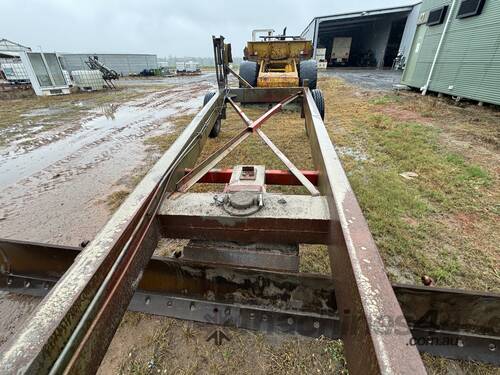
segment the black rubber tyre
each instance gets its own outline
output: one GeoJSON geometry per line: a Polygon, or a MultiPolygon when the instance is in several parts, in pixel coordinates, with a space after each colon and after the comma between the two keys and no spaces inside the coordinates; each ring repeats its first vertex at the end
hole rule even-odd
{"type": "Polygon", "coordinates": [[[314,100],[322,119],[323,121],[325,117],[325,109],[324,98],[321,90],[319,89],[311,89],[311,94],[314,100]]]}
{"type": "Polygon", "coordinates": [[[301,61],[299,65],[299,76],[300,86],[304,86],[303,85],[304,80],[308,80],[308,87],[311,89],[316,89],[317,85],[317,62],[313,58],[309,60],[301,61]]]}
{"type": "MultiPolygon", "coordinates": [[[[255,62],[251,61],[243,61],[240,65],[239,71],[239,75],[253,87],[257,87],[257,81],[259,69],[259,65],[255,62]]],[[[240,81],[239,86],[240,88],[245,87],[240,81]]]]}
{"type": "MultiPolygon", "coordinates": [[[[210,132],[209,135],[210,138],[215,138],[219,135],[221,127],[221,120],[222,119],[218,118],[210,132]]],[[[204,98],[203,105],[205,106],[213,97],[216,93],[212,91],[206,94],[204,98]]]]}

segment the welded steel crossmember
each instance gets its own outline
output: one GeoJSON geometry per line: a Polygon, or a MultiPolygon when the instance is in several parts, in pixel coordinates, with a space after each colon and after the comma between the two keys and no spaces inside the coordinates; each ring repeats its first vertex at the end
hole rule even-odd
{"type": "Polygon", "coordinates": [[[182,192],[186,191],[195,184],[226,156],[253,133],[257,133],[291,172],[314,197],[320,195],[318,190],[304,175],[279,149],[265,134],[260,128],[271,116],[280,111],[287,104],[297,99],[302,94],[298,92],[287,97],[275,105],[256,120],[254,121],[250,120],[240,107],[228,96],[227,101],[229,102],[246,125],[245,129],[209,156],[180,180],[178,184],[178,191],[182,192]]]}

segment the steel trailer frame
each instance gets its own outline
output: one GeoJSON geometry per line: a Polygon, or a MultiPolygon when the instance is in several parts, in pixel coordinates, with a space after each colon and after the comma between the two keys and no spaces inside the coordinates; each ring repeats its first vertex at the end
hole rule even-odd
{"type": "Polygon", "coordinates": [[[0,289],[45,296],[21,330],[7,343],[0,359],[0,373],[91,373],[96,371],[127,308],[185,319],[265,331],[342,338],[351,374],[425,374],[419,350],[446,357],[482,361],[498,365],[500,295],[391,284],[386,276],[382,259],[308,87],[280,88],[229,88],[228,83],[230,49],[222,37],[214,38],[214,52],[219,90],[201,110],[115,213],[95,238],[83,249],[0,239],[0,289]],[[266,183],[304,185],[310,193],[309,199],[325,207],[329,217],[296,217],[255,215],[239,218],[190,216],[186,228],[171,228],[167,206],[200,197],[185,191],[198,182],[227,182],[230,172],[212,169],[218,161],[251,134],[260,135],[284,163],[289,171],[266,171],[266,183]],[[181,259],[151,257],[160,239],[173,234],[203,240],[226,240],[227,236],[247,242],[279,242],[291,222],[296,224],[288,241],[297,242],[303,239],[328,245],[332,273],[331,277],[219,264],[188,261],[181,259]],[[291,100],[301,106],[315,167],[315,171],[299,171],[263,134],[261,125],[291,100]],[[224,117],[227,104],[233,107],[246,125],[234,139],[204,161],[196,162],[215,123],[224,117]],[[250,120],[236,103],[278,103],[256,121],[250,120]],[[235,293],[244,298],[235,299],[235,293]]]}

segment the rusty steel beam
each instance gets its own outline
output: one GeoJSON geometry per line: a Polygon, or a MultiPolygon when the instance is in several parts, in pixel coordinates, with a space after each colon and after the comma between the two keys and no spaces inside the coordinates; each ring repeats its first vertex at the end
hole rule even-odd
{"type": "Polygon", "coordinates": [[[302,173],[286,156],[267,136],[262,130],[257,128],[256,131],[261,138],[271,149],[275,154],[285,165],[289,170],[301,183],[310,193],[313,196],[319,196],[320,194],[318,190],[302,173]]]}
{"type": "MultiPolygon", "coordinates": [[[[327,276],[259,270],[249,268],[231,267],[187,261],[181,259],[152,256],[138,287],[142,292],[189,296],[198,299],[202,299],[209,295],[216,301],[227,303],[234,302],[236,295],[241,304],[268,305],[260,302],[274,290],[282,297],[269,304],[270,307],[291,311],[330,316],[334,316],[336,308],[333,285],[327,276]],[[299,294],[302,287],[309,293],[299,294]],[[305,299],[300,304],[301,298],[305,299]]],[[[7,289],[15,284],[8,281],[16,278],[45,281],[50,285],[60,278],[82,251],[80,248],[0,239],[0,285],[0,289],[7,289]]],[[[29,293],[33,284],[25,288],[23,282],[20,289],[16,287],[19,292],[29,293]]]]}
{"type": "Polygon", "coordinates": [[[245,129],[238,134],[204,160],[179,180],[177,190],[180,192],[185,192],[194,185],[211,169],[216,165],[247,138],[252,134],[245,129]]]}
{"type": "Polygon", "coordinates": [[[230,105],[231,105],[238,115],[243,121],[247,126],[247,127],[252,125],[253,121],[249,118],[248,117],[238,105],[229,97],[228,96],[227,100],[230,105]]]}
{"type": "MultiPolygon", "coordinates": [[[[266,185],[298,186],[303,185],[289,170],[265,170],[265,181],[266,185]]],[[[206,173],[198,182],[202,183],[225,184],[230,182],[230,179],[234,169],[228,168],[226,169],[213,169],[206,173]]],[[[316,171],[299,170],[314,186],[317,186],[319,173],[316,171]]],[[[190,172],[190,169],[185,169],[186,174],[190,172]]]]}
{"type": "Polygon", "coordinates": [[[299,97],[302,92],[302,90],[298,92],[296,88],[296,92],[286,97],[262,115],[256,120],[251,123],[248,127],[250,130],[255,131],[261,127],[270,117],[282,110],[284,106],[292,102],[299,97]]]}
{"type": "Polygon", "coordinates": [[[136,286],[137,282],[155,247],[157,238],[155,213],[165,192],[173,190],[175,176],[183,176],[185,168],[192,167],[218,116],[219,109],[223,104],[223,96],[218,92],[198,114],[117,211],[97,236],[85,249],[38,307],[19,332],[7,343],[0,359],[0,372],[47,373],[57,363],[57,370],[64,368],[81,373],[91,373],[98,368],[136,286]]]}
{"type": "MultiPolygon", "coordinates": [[[[270,333],[289,333],[317,337],[321,335],[332,338],[340,338],[340,324],[337,316],[336,291],[329,276],[294,273],[275,272],[204,264],[170,258],[152,257],[139,284],[138,291],[128,308],[132,310],[215,324],[214,309],[225,313],[226,309],[230,309],[230,319],[219,319],[219,324],[263,331],[270,333]],[[239,304],[234,304],[234,295],[238,295],[239,304]],[[288,324],[289,317],[297,321],[292,325],[288,324]],[[213,296],[209,302],[204,299],[207,295],[213,296]],[[190,307],[196,305],[195,311],[190,307]]],[[[412,342],[421,351],[450,358],[484,362],[499,366],[500,328],[498,321],[500,309],[500,294],[394,284],[392,287],[412,332],[412,342]]],[[[71,265],[82,249],[77,248],[0,239],[0,289],[16,293],[40,296],[44,296],[71,265]]],[[[386,321],[386,327],[402,328],[397,321],[386,321]]]]}
{"type": "Polygon", "coordinates": [[[197,262],[215,264],[221,266],[229,266],[278,271],[289,272],[299,272],[299,248],[298,244],[287,245],[281,244],[247,243],[243,244],[230,241],[222,241],[190,240],[188,244],[183,248],[181,258],[184,260],[189,260],[197,262]]]}
{"type": "Polygon", "coordinates": [[[264,200],[264,206],[259,212],[247,217],[236,217],[230,215],[214,203],[215,193],[185,193],[177,195],[174,199],[166,199],[158,213],[158,222],[161,228],[163,236],[169,238],[185,238],[202,240],[225,241],[234,241],[242,243],[303,243],[322,244],[328,242],[329,234],[329,215],[326,200],[322,197],[301,196],[273,194],[267,194],[264,200]]]}
{"type": "Polygon", "coordinates": [[[411,335],[400,306],[385,272],[384,265],[360,207],[319,113],[309,89],[304,88],[304,113],[307,131],[316,168],[320,173],[319,190],[327,197],[331,216],[329,250],[331,268],[336,287],[336,295],[342,327],[342,335],[349,371],[353,374],[425,374],[426,372],[416,347],[408,345],[411,335]],[[401,331],[389,331],[382,329],[380,321],[380,317],[398,318],[402,327],[401,331]]]}
{"type": "MultiPolygon", "coordinates": [[[[248,104],[259,103],[277,103],[281,101],[287,97],[297,92],[297,88],[289,87],[283,88],[255,88],[251,89],[247,88],[230,88],[228,93],[228,97],[231,97],[234,102],[238,102],[243,104],[250,103],[248,104]]],[[[295,101],[301,102],[302,98],[299,98],[295,101]]]]}

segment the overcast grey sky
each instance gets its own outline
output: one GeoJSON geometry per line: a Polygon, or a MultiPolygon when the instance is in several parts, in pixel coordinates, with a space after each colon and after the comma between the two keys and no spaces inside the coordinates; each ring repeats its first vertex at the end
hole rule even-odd
{"type": "Polygon", "coordinates": [[[281,1],[263,0],[233,1],[148,0],[0,0],[0,39],[5,38],[38,49],[41,45],[44,51],[77,52],[152,53],[161,57],[170,55],[207,57],[212,55],[211,35],[223,35],[232,43],[234,56],[241,56],[244,44],[251,36],[251,30],[257,28],[273,28],[278,31],[287,25],[289,34],[299,34],[315,16],[328,15],[333,13],[373,9],[417,2],[409,0],[295,0],[281,1]]]}

